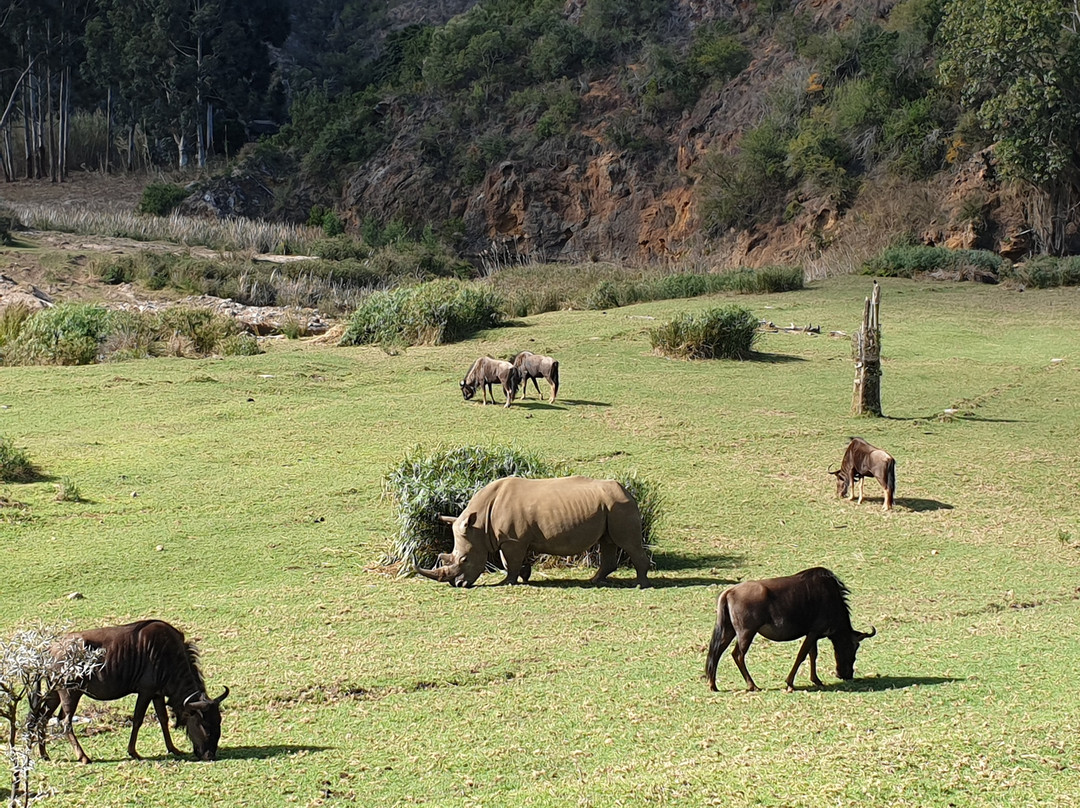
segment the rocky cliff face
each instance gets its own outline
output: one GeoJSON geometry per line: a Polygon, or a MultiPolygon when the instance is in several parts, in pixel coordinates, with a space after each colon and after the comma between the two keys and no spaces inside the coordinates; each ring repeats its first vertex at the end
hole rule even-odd
{"type": "MultiPolygon", "coordinates": [[[[707,91],[695,106],[676,119],[659,122],[650,134],[661,146],[648,152],[613,148],[606,134],[621,110],[633,109],[634,103],[614,76],[594,81],[583,95],[578,131],[565,147],[492,166],[478,185],[462,189],[422,157],[416,134],[431,110],[396,114],[394,142],[374,159],[359,167],[345,184],[341,204],[355,223],[372,214],[385,219],[396,215],[412,221],[460,219],[465,224],[465,251],[475,257],[493,249],[504,255],[528,255],[544,260],[610,259],[648,261],[675,259],[703,242],[694,173],[707,149],[729,147],[763,116],[765,93],[779,81],[806,82],[806,71],[788,50],[768,40],[743,73],[724,86],[707,91]]],[[[754,10],[753,3],[677,0],[669,25],[689,33],[695,27],[721,18],[745,23],[754,10]]],[[[842,27],[857,14],[885,15],[896,0],[801,0],[816,27],[842,27]]],[[[732,240],[722,251],[726,260],[755,263],[799,250],[776,248],[770,235],[732,240]]],[[[832,214],[817,209],[808,213],[807,227],[817,227],[832,214]]],[[[572,20],[588,0],[568,0],[564,14],[572,20]]]]}

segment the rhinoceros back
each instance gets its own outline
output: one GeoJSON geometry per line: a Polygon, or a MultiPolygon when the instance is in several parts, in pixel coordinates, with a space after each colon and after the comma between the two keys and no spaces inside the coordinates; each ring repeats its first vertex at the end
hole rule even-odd
{"type": "Polygon", "coordinates": [[[641,544],[641,519],[637,503],[621,484],[613,480],[598,480],[586,477],[535,479],[510,477],[494,481],[476,494],[469,506],[477,514],[473,526],[487,533],[496,545],[506,541],[523,541],[531,545],[536,551],[556,555],[570,555],[585,551],[611,532],[632,543],[641,544]]]}

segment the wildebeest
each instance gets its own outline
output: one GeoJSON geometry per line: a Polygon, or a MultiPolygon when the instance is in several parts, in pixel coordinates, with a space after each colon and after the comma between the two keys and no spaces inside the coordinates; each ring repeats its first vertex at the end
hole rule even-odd
{"type": "Polygon", "coordinates": [[[863,479],[869,476],[877,480],[884,490],[884,499],[883,510],[891,510],[895,492],[895,460],[890,454],[873,446],[860,437],[852,437],[844,454],[840,469],[828,472],[836,477],[838,496],[854,500],[854,483],[859,482],[859,505],[863,499],[863,479]]]}
{"type": "Polygon", "coordinates": [[[553,403],[557,395],[559,386],[559,362],[551,357],[540,355],[527,351],[522,351],[513,357],[511,361],[521,374],[523,387],[522,396],[526,396],[528,380],[532,380],[538,396],[541,395],[538,384],[537,379],[541,377],[547,381],[550,387],[550,394],[549,403],[553,403]]]}
{"type": "Polygon", "coordinates": [[[507,477],[493,481],[476,493],[458,517],[441,516],[441,520],[453,524],[454,545],[452,553],[440,554],[438,568],[417,570],[424,576],[456,586],[472,586],[483,571],[490,555],[500,554],[507,577],[502,583],[515,584],[521,575],[527,582],[529,553],[571,556],[584,552],[599,542],[600,548],[600,566],[590,582],[601,583],[617,567],[620,549],[627,553],[636,570],[638,586],[646,587],[649,561],[643,542],[641,513],[633,496],[617,481],[575,477],[545,479],[507,477]]]}
{"type": "Polygon", "coordinates": [[[485,356],[476,360],[461,383],[461,388],[464,400],[472,400],[478,387],[482,391],[483,403],[487,405],[487,396],[491,395],[492,403],[496,403],[493,393],[493,383],[500,382],[506,398],[505,407],[509,407],[516,396],[520,383],[520,373],[511,363],[485,356]]]}
{"type": "MultiPolygon", "coordinates": [[[[130,758],[141,759],[136,750],[137,737],[148,707],[152,701],[169,753],[176,755],[184,754],[172,744],[165,704],[172,710],[177,728],[183,725],[192,744],[195,757],[202,760],[216,760],[221,728],[220,704],[229,694],[228,687],[216,700],[208,697],[200,669],[198,652],[194,644],[186,641],[182,632],[162,620],[144,620],[125,625],[76,632],[72,635],[90,647],[104,649],[103,665],[88,679],[50,692],[45,697],[41,721],[47,721],[58,705],[61,709],[60,718],[64,732],[82,763],[91,762],[73,732],[72,719],[83,694],[97,700],[112,700],[137,693],[128,748],[130,758]]],[[[47,759],[44,742],[38,747],[42,758],[47,759]]]]}
{"type": "Polygon", "coordinates": [[[818,638],[830,638],[834,648],[837,676],[842,679],[853,679],[856,653],[860,642],[876,634],[875,628],[866,634],[851,627],[847,587],[828,569],[815,567],[790,576],[742,582],[722,592],[718,601],[716,622],[707,657],[706,674],[712,691],[716,690],[716,670],[719,659],[728,645],[735,641],[731,655],[743,676],[750,691],[758,690],[745,664],[745,657],[756,633],[774,641],[789,641],[805,637],[786,682],[788,692],[792,691],[797,670],[806,657],[810,657],[810,679],[815,686],[822,686],[816,668],[818,638]]]}

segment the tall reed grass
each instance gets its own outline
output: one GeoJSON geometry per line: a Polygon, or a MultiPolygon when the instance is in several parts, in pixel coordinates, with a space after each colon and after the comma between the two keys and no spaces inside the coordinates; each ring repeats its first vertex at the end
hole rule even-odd
{"type": "Polygon", "coordinates": [[[11,208],[28,228],[38,230],[53,230],[80,234],[128,238],[141,241],[166,241],[191,247],[200,246],[221,251],[306,254],[323,235],[321,230],[307,226],[238,218],[217,220],[186,216],[175,213],[165,217],[144,216],[129,212],[31,203],[10,203],[11,208]]]}
{"type": "Polygon", "coordinates": [[[758,319],[746,308],[734,305],[709,309],[699,313],[685,313],[651,330],[650,339],[654,349],[667,356],[686,359],[745,359],[751,356],[754,344],[758,337],[758,319]]]}

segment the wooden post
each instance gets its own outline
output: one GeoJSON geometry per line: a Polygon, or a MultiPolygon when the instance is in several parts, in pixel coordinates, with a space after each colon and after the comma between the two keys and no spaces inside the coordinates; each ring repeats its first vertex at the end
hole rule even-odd
{"type": "Polygon", "coordinates": [[[862,328],[853,336],[852,344],[855,372],[852,405],[852,414],[881,416],[880,390],[881,386],[881,334],[879,317],[880,297],[880,287],[875,280],[871,297],[865,299],[862,328]]]}

